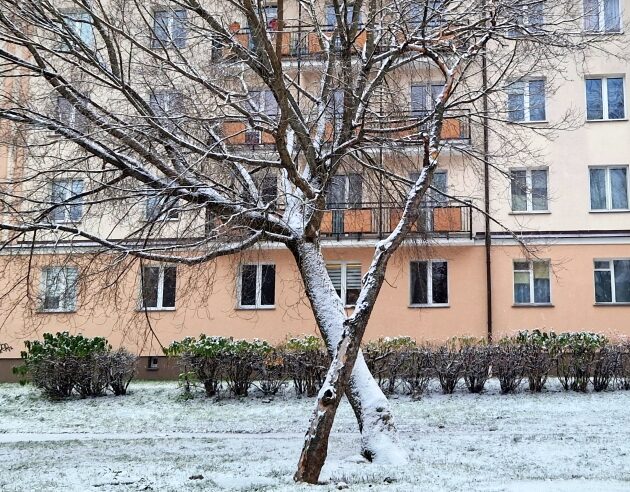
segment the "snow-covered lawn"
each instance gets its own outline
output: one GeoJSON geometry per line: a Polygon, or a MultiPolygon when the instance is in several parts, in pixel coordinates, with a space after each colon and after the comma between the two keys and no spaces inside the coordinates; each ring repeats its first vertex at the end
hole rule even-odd
{"type": "Polygon", "coordinates": [[[461,390],[449,397],[433,392],[417,401],[402,396],[392,401],[400,432],[412,458],[409,465],[397,468],[364,463],[357,455],[358,433],[350,407],[344,402],[336,420],[329,457],[321,479],[331,482],[323,487],[296,486],[291,479],[314,401],[295,398],[290,391],[272,400],[260,397],[215,401],[201,397],[183,402],[176,382],[135,382],[126,397],[108,397],[52,403],[42,399],[34,388],[0,384],[0,491],[87,490],[105,491],[112,490],[334,490],[337,482],[348,482],[349,490],[420,491],[428,490],[535,491],[630,491],[630,391],[581,394],[562,392],[554,381],[546,394],[534,395],[524,392],[509,396],[499,395],[494,381],[484,395],[470,395],[461,390]]]}

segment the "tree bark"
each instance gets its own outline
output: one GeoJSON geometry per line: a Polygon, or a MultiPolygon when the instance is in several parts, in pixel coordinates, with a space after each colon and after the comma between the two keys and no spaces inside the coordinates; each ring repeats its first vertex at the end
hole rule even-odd
{"type": "Polygon", "coordinates": [[[315,415],[306,436],[305,446],[294,479],[316,484],[327,455],[329,436],[339,403],[345,393],[355,413],[361,434],[361,454],[370,460],[382,463],[399,463],[407,461],[407,454],[399,444],[396,427],[389,402],[372,376],[358,347],[354,345],[354,337],[349,336],[350,332],[344,307],[329,279],[321,252],[314,243],[301,243],[297,248],[291,248],[302,275],[307,296],[312,306],[318,326],[332,359],[331,365],[324,384],[320,390],[315,415]]]}

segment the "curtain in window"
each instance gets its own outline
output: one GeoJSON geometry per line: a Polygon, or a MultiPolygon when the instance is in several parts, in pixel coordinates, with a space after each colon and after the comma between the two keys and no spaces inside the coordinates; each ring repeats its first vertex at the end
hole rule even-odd
{"type": "Polygon", "coordinates": [[[590,193],[591,209],[596,210],[607,209],[606,200],[606,169],[589,169],[590,179],[590,193]]]}
{"type": "Polygon", "coordinates": [[[612,209],[628,209],[628,187],[627,168],[612,168],[610,171],[612,209]]]}
{"type": "Polygon", "coordinates": [[[620,32],[620,15],[619,0],[604,0],[604,27],[607,32],[620,32]]]}
{"type": "Polygon", "coordinates": [[[550,273],[549,264],[546,262],[533,262],[534,286],[534,303],[550,303],[550,273]]]}
{"type": "Polygon", "coordinates": [[[508,121],[522,121],[525,119],[524,94],[524,83],[520,82],[516,82],[509,85],[507,92],[508,96],[508,121]]]}
{"type": "Polygon", "coordinates": [[[599,0],[583,0],[584,10],[584,26],[586,31],[599,31],[599,0]]]}
{"type": "Polygon", "coordinates": [[[527,211],[527,189],[526,170],[516,170],[510,172],[511,182],[512,211],[527,211]]]}
{"type": "Polygon", "coordinates": [[[545,104],[545,86],[543,80],[533,80],[529,82],[529,103],[530,121],[542,121],[546,119],[545,104]]]}
{"type": "Polygon", "coordinates": [[[410,269],[411,267],[411,304],[428,304],[428,290],[427,277],[428,271],[427,266],[427,262],[411,262],[410,269]]]}
{"type": "Polygon", "coordinates": [[[625,114],[624,105],[624,99],[623,78],[608,78],[607,81],[608,114],[608,119],[623,119],[625,114]]]}
{"type": "Polygon", "coordinates": [[[530,303],[530,271],[514,271],[514,285],[515,303],[517,304],[530,303]]]}
{"type": "Polygon", "coordinates": [[[630,302],[630,260],[614,260],[613,262],[615,279],[615,302],[630,302]]]}
{"type": "Polygon", "coordinates": [[[548,210],[548,174],[547,170],[531,170],[532,188],[532,210],[548,210]]]}
{"type": "Polygon", "coordinates": [[[587,119],[591,120],[598,119],[603,119],[603,110],[602,87],[602,79],[586,79],[586,86],[587,110],[587,119]]]}

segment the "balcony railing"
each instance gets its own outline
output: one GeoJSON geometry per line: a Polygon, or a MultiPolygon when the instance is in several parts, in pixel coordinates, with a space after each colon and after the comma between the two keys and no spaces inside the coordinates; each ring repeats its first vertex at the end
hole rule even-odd
{"type": "MultiPolygon", "coordinates": [[[[382,203],[363,203],[359,205],[347,203],[330,204],[324,212],[321,228],[322,236],[340,239],[346,238],[357,239],[374,237],[381,238],[392,232],[397,225],[402,215],[403,209],[401,204],[382,203]]],[[[448,201],[435,201],[427,202],[420,207],[418,218],[412,226],[411,231],[415,236],[438,237],[455,237],[472,238],[472,205],[463,199],[448,201]]]]}

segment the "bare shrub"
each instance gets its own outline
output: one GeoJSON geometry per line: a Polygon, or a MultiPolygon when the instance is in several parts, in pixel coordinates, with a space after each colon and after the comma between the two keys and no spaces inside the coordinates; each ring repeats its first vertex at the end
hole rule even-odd
{"type": "Polygon", "coordinates": [[[262,357],[257,368],[259,382],[257,386],[265,395],[275,395],[285,384],[288,378],[288,373],[286,365],[286,358],[284,353],[278,349],[274,349],[262,357]]]}
{"type": "Polygon", "coordinates": [[[446,345],[440,346],[433,350],[431,355],[433,368],[437,376],[444,394],[452,394],[463,374],[463,364],[461,348],[455,343],[449,341],[446,345]]]}
{"type": "Polygon", "coordinates": [[[615,377],[616,379],[617,387],[624,390],[630,390],[630,342],[626,342],[620,345],[620,358],[615,377]]]}
{"type": "Polygon", "coordinates": [[[461,337],[456,339],[458,344],[461,346],[462,367],[465,384],[469,392],[474,393],[481,393],[490,375],[490,368],[492,360],[492,350],[484,339],[468,337],[461,337]]]}
{"type": "Polygon", "coordinates": [[[404,361],[400,373],[401,378],[406,392],[414,397],[418,397],[426,392],[430,381],[435,374],[433,367],[431,353],[431,348],[424,346],[420,346],[413,349],[409,349],[402,354],[404,361]]]}
{"type": "Polygon", "coordinates": [[[108,358],[108,353],[97,353],[87,355],[77,359],[76,372],[75,376],[76,380],[75,389],[81,398],[103,396],[109,383],[108,358]]]}
{"type": "Polygon", "coordinates": [[[525,351],[522,345],[516,342],[514,338],[509,337],[501,340],[492,350],[492,371],[499,381],[502,394],[513,393],[517,391],[524,376],[524,371],[525,351]]]}
{"type": "Polygon", "coordinates": [[[289,377],[293,380],[295,393],[299,396],[304,395],[311,397],[316,395],[323,382],[329,362],[329,358],[324,348],[323,342],[321,338],[311,335],[306,335],[302,337],[291,338],[286,341],[283,347],[286,359],[289,377]]]}
{"type": "Polygon", "coordinates": [[[549,373],[555,362],[555,355],[553,351],[553,341],[555,337],[554,332],[546,333],[539,330],[533,330],[532,332],[524,331],[520,332],[516,338],[517,342],[521,344],[524,350],[523,357],[523,362],[524,374],[528,381],[529,389],[532,392],[540,392],[544,389],[549,373]]]}
{"type": "Polygon", "coordinates": [[[402,336],[400,337],[384,337],[366,344],[363,348],[364,357],[369,368],[382,390],[387,394],[393,394],[396,390],[398,383],[401,379],[404,371],[404,367],[407,362],[409,352],[416,348],[416,341],[409,337],[402,336]]]}
{"type": "Polygon", "coordinates": [[[594,391],[598,392],[603,391],[609,388],[610,383],[614,378],[618,367],[621,363],[621,356],[622,354],[621,347],[617,346],[604,346],[596,353],[593,368],[592,382],[594,391]]]}
{"type": "Polygon", "coordinates": [[[109,387],[115,396],[125,395],[129,385],[135,376],[138,357],[124,349],[120,349],[107,354],[107,361],[106,365],[108,372],[108,381],[109,387]]]}

